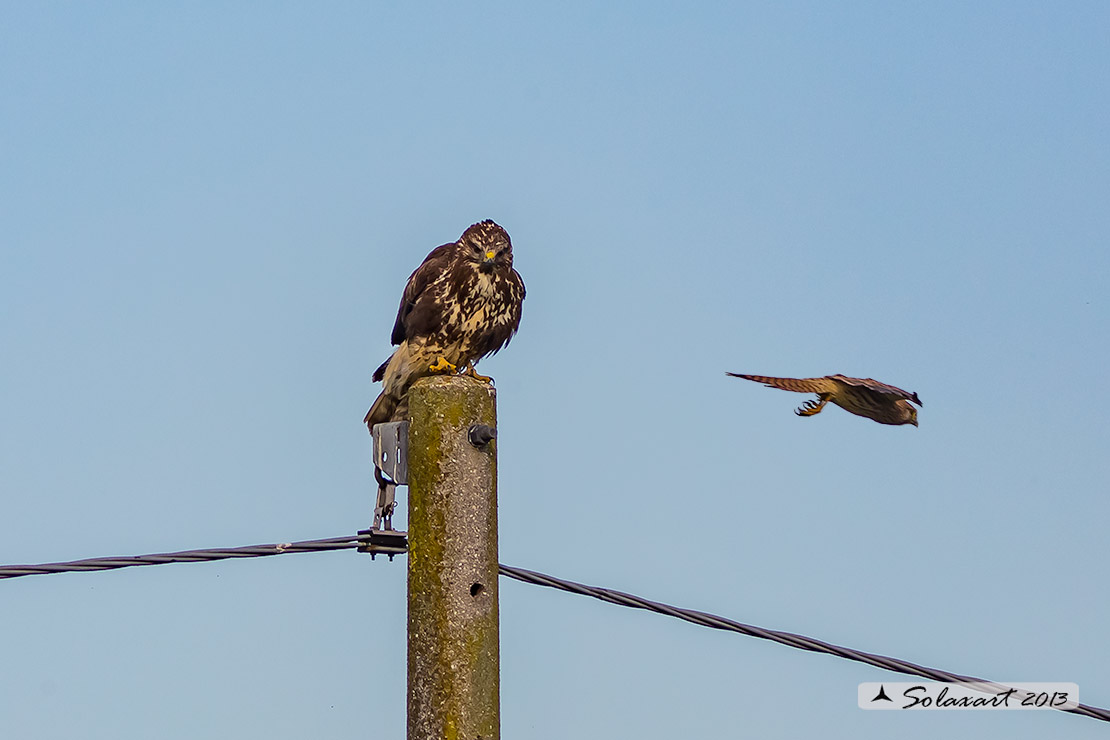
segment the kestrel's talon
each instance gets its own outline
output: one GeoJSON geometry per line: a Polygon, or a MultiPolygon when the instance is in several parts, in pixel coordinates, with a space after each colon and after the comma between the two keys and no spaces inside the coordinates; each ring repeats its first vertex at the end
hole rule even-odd
{"type": "Polygon", "coordinates": [[[472,362],[469,362],[467,368],[461,374],[492,385],[493,381],[492,377],[482,375],[477,373],[472,362]]]}
{"type": "Polygon", "coordinates": [[[827,402],[826,398],[821,397],[818,402],[811,400],[804,402],[801,408],[796,409],[795,413],[800,416],[807,417],[819,413],[827,402]]]}
{"type": "Polygon", "coordinates": [[[457,366],[447,361],[444,357],[440,356],[435,364],[429,366],[429,370],[434,373],[454,374],[457,370],[457,366]]]}

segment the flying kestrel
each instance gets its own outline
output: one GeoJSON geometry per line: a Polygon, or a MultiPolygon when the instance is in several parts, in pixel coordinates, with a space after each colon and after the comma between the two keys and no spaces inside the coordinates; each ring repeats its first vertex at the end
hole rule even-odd
{"type": "Polygon", "coordinates": [[[811,416],[819,413],[829,401],[854,414],[868,418],[883,424],[895,425],[910,424],[918,426],[917,411],[909,402],[924,406],[916,394],[870,379],[851,378],[839,374],[816,378],[797,379],[730,373],[726,375],[763,383],[770,387],[797,392],[818,394],[818,401],[807,401],[794,412],[801,416],[811,416]]]}
{"type": "Polygon", "coordinates": [[[465,374],[486,381],[491,380],[474,372],[473,364],[483,357],[496,352],[507,345],[519,326],[525,290],[521,277],[513,268],[512,244],[508,233],[492,220],[486,220],[469,227],[457,241],[437,247],[410,276],[403,293],[390,340],[399,347],[374,373],[373,382],[383,381],[383,389],[364,419],[370,429],[377,423],[403,420],[407,415],[407,393],[414,380],[435,373],[454,373],[465,366],[465,374]]]}

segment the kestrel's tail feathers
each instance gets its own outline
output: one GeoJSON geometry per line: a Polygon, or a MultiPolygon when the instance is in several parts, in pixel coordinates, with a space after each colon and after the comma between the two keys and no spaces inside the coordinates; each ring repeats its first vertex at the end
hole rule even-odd
{"type": "Polygon", "coordinates": [[[726,371],[726,375],[762,383],[766,386],[794,392],[811,393],[826,393],[835,390],[835,382],[827,378],[806,378],[802,379],[731,373],[726,371]]]}

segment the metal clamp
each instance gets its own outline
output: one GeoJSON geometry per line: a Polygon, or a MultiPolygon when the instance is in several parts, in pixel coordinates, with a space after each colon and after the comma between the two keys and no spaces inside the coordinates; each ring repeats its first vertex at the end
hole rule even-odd
{"type": "Polygon", "coordinates": [[[407,532],[394,530],[382,530],[374,528],[367,530],[359,530],[357,552],[369,553],[373,559],[378,554],[387,554],[391,562],[396,554],[406,554],[408,547],[407,532]]]}
{"type": "Polygon", "coordinates": [[[392,515],[396,506],[395,496],[396,484],[385,480],[381,477],[380,472],[376,468],[375,473],[379,484],[374,512],[374,529],[392,530],[392,515]]]}

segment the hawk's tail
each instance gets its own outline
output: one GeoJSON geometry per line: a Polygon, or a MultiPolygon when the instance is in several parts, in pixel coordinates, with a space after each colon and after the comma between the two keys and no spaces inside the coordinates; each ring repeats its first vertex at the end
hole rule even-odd
{"type": "Polygon", "coordinates": [[[392,353],[375,371],[372,376],[372,382],[381,382],[384,378],[386,369],[393,356],[392,353]]]}
{"type": "Polygon", "coordinates": [[[391,421],[393,414],[397,407],[397,400],[392,397],[384,391],[377,398],[367,413],[364,419],[364,423],[372,430],[373,426],[377,424],[391,421]]]}
{"type": "MultiPolygon", "coordinates": [[[[364,418],[364,422],[371,430],[376,423],[390,422],[397,405],[397,400],[389,395],[386,387],[374,402],[364,418]]],[[[372,378],[373,383],[383,381],[387,367],[393,356],[393,354],[374,371],[372,378]]]]}

